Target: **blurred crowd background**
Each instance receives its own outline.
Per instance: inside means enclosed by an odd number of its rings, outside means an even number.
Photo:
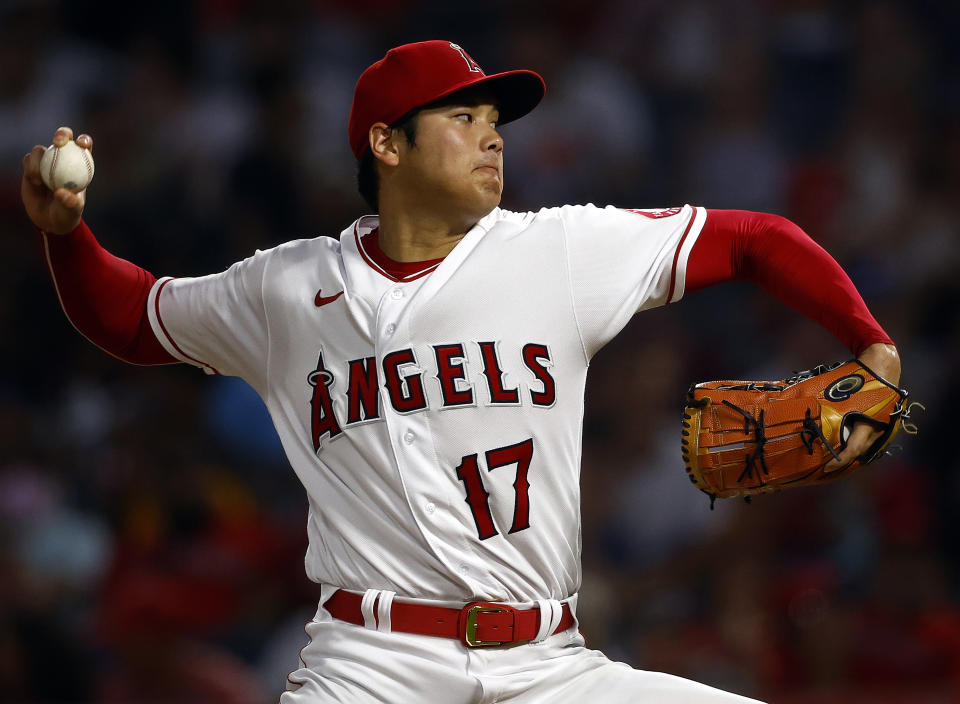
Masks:
[[[506,207],[520,210],[582,201],[638,208],[690,204],[778,212],[797,222],[841,262],[902,352],[905,384],[928,409],[899,453],[837,485],[716,506],[688,484],[679,455],[679,410],[689,382],[713,378],[771,378],[850,355],[828,333],[759,290],[734,283],[689,295],[680,304],[642,314],[595,359],[589,382],[582,468],[584,561],[581,626],[590,645],[640,668],[662,670],[781,704],[960,702],[960,486],[951,413],[958,389],[960,270],[960,11],[949,1],[709,0],[492,0],[486,3],[214,0],[119,3],[1,0],[0,5],[0,416],[0,700],[7,702],[275,702],[306,638],[302,626],[315,612],[318,589],[303,576],[306,502],[258,398],[243,383],[182,366],[141,369],[109,358],[75,332],[62,313],[19,199],[20,158],[64,123],[94,136],[97,171],[85,215],[105,247],[159,275],[210,274],[253,252],[293,238],[337,234],[367,209],[357,194],[345,127],[353,86],[361,71],[395,44],[440,37],[461,43],[488,72],[531,67],[547,79],[546,101],[527,118],[505,127]]]

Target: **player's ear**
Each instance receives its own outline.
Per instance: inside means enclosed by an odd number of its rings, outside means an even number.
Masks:
[[[376,122],[370,128],[368,134],[369,143],[371,151],[374,157],[389,166],[397,166],[399,162],[399,153],[397,141],[397,131],[392,129],[383,122]]]

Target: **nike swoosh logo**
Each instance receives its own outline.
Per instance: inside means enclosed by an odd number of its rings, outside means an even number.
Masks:
[[[323,306],[336,300],[343,295],[344,291],[343,290],[331,296],[322,296],[322,290],[318,289],[315,299],[315,305],[319,307]]]

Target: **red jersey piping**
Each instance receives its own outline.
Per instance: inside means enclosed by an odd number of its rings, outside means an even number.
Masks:
[[[676,271],[680,252],[694,222],[697,216],[697,208],[692,206],[692,213],[685,230],[675,250],[671,271],[668,294],[665,304],[671,303],[673,299],[674,290],[676,279]]]
[[[358,250],[362,258],[369,266],[389,280],[396,282],[409,282],[425,276],[435,270],[442,261],[442,259],[408,263],[394,262],[384,255],[383,256],[387,261],[382,264],[377,261],[380,257],[375,257],[367,252],[364,246],[363,239],[358,232],[359,221],[354,227],[354,234]],[[403,265],[422,264],[425,268],[400,276],[393,273],[384,265],[392,263]]]
[[[219,371],[211,365],[203,362],[185,353],[171,336],[162,319],[159,306],[160,296],[164,287],[175,279],[171,278],[162,282],[156,293],[154,306],[157,319],[162,331],[175,350],[183,357],[200,366],[208,368],[218,375],[220,375]]]

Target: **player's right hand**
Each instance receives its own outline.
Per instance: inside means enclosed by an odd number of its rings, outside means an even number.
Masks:
[[[63,188],[52,191],[44,184],[40,172],[40,163],[46,148],[37,144],[23,159],[23,174],[21,188],[21,196],[26,212],[33,223],[40,229],[52,234],[62,234],[69,233],[79,225],[84,207],[86,190],[76,193]],[[61,146],[74,137],[70,127],[60,127],[54,135],[53,144]],[[88,135],[82,134],[76,140],[78,146],[92,150],[94,140]]]

